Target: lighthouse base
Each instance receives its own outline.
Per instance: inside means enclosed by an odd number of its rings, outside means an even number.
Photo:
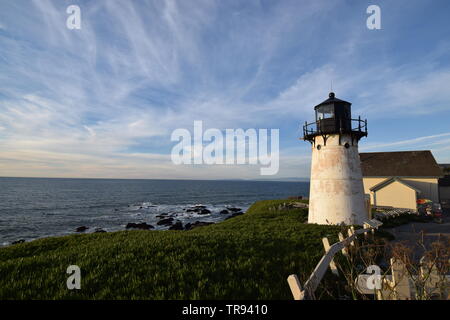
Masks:
[[[335,191],[325,192],[317,192],[314,196],[310,197],[309,213],[308,218],[308,223],[313,223],[327,225],[362,225],[368,218],[367,211],[364,200],[364,194],[356,190],[360,188],[357,182],[353,181],[326,181],[322,180],[320,181],[311,182],[311,189],[320,190],[327,188]]]

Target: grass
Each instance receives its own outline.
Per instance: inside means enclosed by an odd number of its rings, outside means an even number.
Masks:
[[[286,279],[289,274],[297,273],[303,284],[323,254],[322,237],[327,236],[335,243],[340,227],[312,225],[305,224],[308,209],[294,208],[278,208],[283,203],[296,202],[300,200],[269,200],[255,203],[245,214],[214,225],[202,227],[189,231],[126,231],[47,238],[0,249],[0,299],[292,299]],[[78,265],[81,269],[81,290],[68,290],[66,286],[67,277],[66,270],[69,265]]]

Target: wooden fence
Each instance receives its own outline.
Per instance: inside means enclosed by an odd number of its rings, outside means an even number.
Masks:
[[[435,264],[427,260],[425,256],[420,260],[420,269],[417,275],[409,273],[407,267],[402,261],[392,258],[390,261],[390,268],[391,274],[379,275],[380,288],[368,288],[367,285],[372,274],[364,274],[360,275],[355,279],[356,289],[363,294],[374,294],[378,300],[401,300],[424,299],[450,299],[450,275],[440,274]],[[355,231],[353,227],[348,228],[348,236],[346,239],[342,233],[338,234],[340,241],[330,246],[328,238],[322,238],[325,254],[321,259],[303,287],[295,274],[291,275],[287,279],[292,293],[295,300],[305,300],[314,299],[314,294],[328,268],[334,274],[339,276],[337,267],[333,259],[336,253],[340,251],[345,255],[348,255],[347,247],[355,245],[355,241],[358,235],[363,234],[367,237],[368,233],[372,233],[383,224],[379,221],[375,219],[365,222],[363,228]]]
[[[303,287],[295,274],[289,276],[287,280],[294,298],[296,300],[314,299],[314,294],[329,266],[334,274],[338,275],[338,271],[333,259],[336,253],[340,251],[345,255],[348,255],[347,246],[354,245],[354,242],[358,235],[363,234],[367,236],[369,232],[375,233],[373,232],[383,224],[375,218],[364,223],[363,229],[356,230],[352,227],[348,229],[348,237],[345,239],[343,234],[339,233],[339,239],[340,241],[330,246],[328,238],[324,238],[322,239],[325,251],[325,255],[321,259],[311,275],[304,285]]]
[[[374,294],[378,300],[402,300],[425,299],[436,299],[443,300],[447,299],[450,292],[450,276],[440,273],[435,263],[427,260],[425,256],[420,260],[420,269],[417,275],[411,274],[404,262],[393,258],[390,259],[390,268],[391,274],[380,275],[379,283],[381,288],[375,289],[367,288],[368,278],[374,276],[366,274],[359,275],[356,281],[356,287],[359,292],[363,294]]]

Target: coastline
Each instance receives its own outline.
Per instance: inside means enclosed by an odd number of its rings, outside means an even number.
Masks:
[[[217,222],[225,220],[231,213],[220,213],[228,208],[238,208],[244,212],[256,201],[267,199],[286,198],[293,195],[307,194],[310,184],[303,182],[226,181],[113,180],[95,179],[42,179],[12,178],[2,180],[3,191],[0,195],[0,244],[4,246],[19,240],[29,241],[46,237],[76,234],[77,228],[86,227],[83,233],[93,233],[97,231],[115,232],[126,229],[126,225],[145,223],[152,226],[152,230],[167,230],[175,224],[180,228],[179,221],[185,229],[187,223],[206,222]],[[207,211],[189,211],[197,205],[204,205]],[[172,218],[171,224],[157,224],[163,218],[168,219]]]

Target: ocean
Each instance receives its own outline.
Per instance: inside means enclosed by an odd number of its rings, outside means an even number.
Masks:
[[[161,215],[173,217],[174,221],[179,220],[184,224],[197,221],[210,222],[220,222],[232,214],[220,214],[221,211],[231,207],[241,209],[245,212],[251,204],[258,200],[286,198],[290,196],[309,196],[309,182],[247,181],[191,180],[144,180],[96,179],[0,178],[0,245],[5,246],[22,239],[26,241],[51,236],[62,236],[76,233],[77,228],[83,226],[88,227],[86,233],[101,229],[107,231],[125,230],[126,224],[146,222],[158,229],[166,230],[170,227],[155,224],[161,219]],[[203,214],[187,210],[197,205],[203,205],[211,213]]]

